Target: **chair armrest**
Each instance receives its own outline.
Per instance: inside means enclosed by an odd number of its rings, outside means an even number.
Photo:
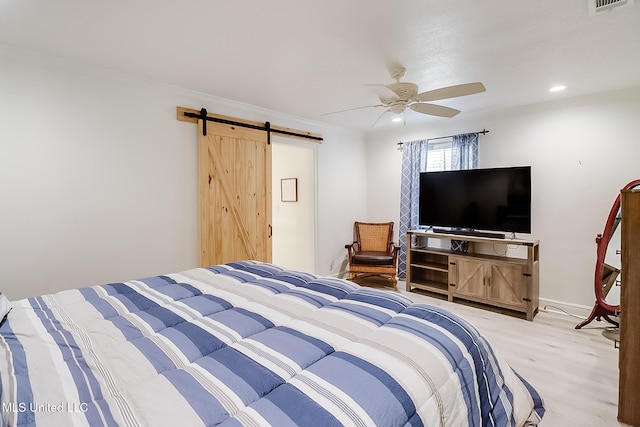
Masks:
[[[352,257],[353,255],[357,250],[358,243],[355,241],[353,242],[345,245],[345,249],[347,249],[348,253],[349,264],[350,262],[351,264]]]
[[[389,250],[388,248],[389,253],[391,253],[394,259],[394,264],[395,264],[400,247],[393,242],[389,242],[388,246]]]

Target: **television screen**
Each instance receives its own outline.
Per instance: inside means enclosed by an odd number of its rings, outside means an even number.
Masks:
[[[531,166],[431,172],[423,172],[420,176],[419,211],[419,223],[423,226],[435,226],[479,230],[531,233]]]

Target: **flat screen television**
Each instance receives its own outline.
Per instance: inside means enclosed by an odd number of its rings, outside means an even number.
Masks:
[[[420,174],[419,208],[419,222],[421,226],[443,227],[473,231],[482,230],[518,233],[531,233],[531,166],[526,166],[514,167],[433,172],[424,172]]]

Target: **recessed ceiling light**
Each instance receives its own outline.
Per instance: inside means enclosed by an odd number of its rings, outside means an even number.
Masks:
[[[562,91],[566,89],[566,86],[562,85],[557,85],[552,87],[548,90],[551,92],[557,92]]]
[[[401,122],[403,120],[402,117],[401,117],[397,116],[399,117],[395,117],[391,120],[394,122]]]

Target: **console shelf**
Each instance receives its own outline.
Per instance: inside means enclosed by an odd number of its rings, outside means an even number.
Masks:
[[[449,301],[465,300],[522,313],[527,320],[532,320],[538,309],[539,242],[530,240],[495,238],[483,236],[465,235],[440,232],[410,231],[407,234],[407,259],[406,288],[409,292],[416,288],[440,295],[445,295]],[[526,256],[520,257],[474,252],[474,244],[484,244],[526,247]],[[461,252],[429,245],[430,239],[441,241],[451,239],[460,240],[468,243],[469,252]]]

